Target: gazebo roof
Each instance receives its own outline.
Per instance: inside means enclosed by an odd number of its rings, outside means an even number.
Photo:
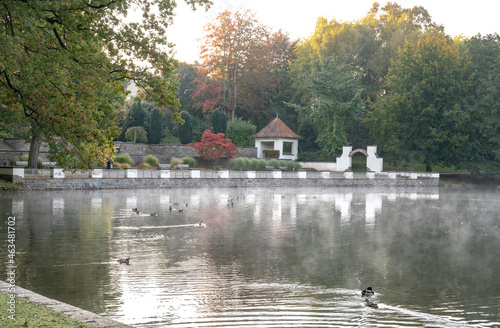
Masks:
[[[257,133],[251,136],[251,138],[278,138],[299,139],[304,139],[294,132],[282,121],[277,117],[273,120],[261,130]]]

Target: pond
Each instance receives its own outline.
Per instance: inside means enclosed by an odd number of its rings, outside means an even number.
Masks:
[[[500,201],[500,189],[429,189],[424,192],[390,188],[385,190],[290,188],[232,188],[228,189],[162,189],[9,193],[0,196],[2,219],[0,253],[2,257],[0,279],[6,280],[7,246],[7,217],[16,217],[16,260],[18,285],[44,295],[137,327],[500,327]],[[378,310],[365,306],[360,291],[368,286],[373,287]],[[129,257],[130,264],[119,264],[117,259]]]

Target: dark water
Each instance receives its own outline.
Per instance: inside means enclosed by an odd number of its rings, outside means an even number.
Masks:
[[[138,327],[500,327],[500,190],[436,190],[412,193],[402,189],[378,191],[334,189],[239,189],[124,190],[25,193],[5,194],[0,197],[1,220],[0,237],[0,278],[6,280],[7,242],[7,217],[16,216],[16,257],[18,285],[44,295]],[[373,286],[379,309],[365,307],[359,290]],[[117,263],[118,258],[131,256],[130,265]],[[234,206],[227,206],[228,198],[233,198]],[[136,207],[140,210],[139,216],[131,211]]]

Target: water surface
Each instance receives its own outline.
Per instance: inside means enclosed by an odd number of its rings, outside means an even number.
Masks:
[[[232,188],[228,189],[175,189],[44,192],[3,194],[0,199],[3,226],[0,232],[1,278],[6,279],[6,222],[9,215],[16,215],[16,256],[19,285],[44,295],[138,327],[500,327],[500,285],[498,277],[500,270],[500,191],[430,189],[424,192],[413,192],[402,189],[375,190],[343,189],[296,189]],[[373,299],[380,306],[377,310],[365,307],[359,291],[371,285],[376,293]],[[117,259],[131,256],[130,265],[118,264]],[[139,208],[139,214],[133,213],[132,208]]]

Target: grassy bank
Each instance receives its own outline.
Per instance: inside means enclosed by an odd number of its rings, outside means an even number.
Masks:
[[[19,183],[13,183],[0,179],[0,190],[13,190],[11,191],[17,190],[21,190],[23,187],[23,185]]]
[[[8,318],[11,314],[8,310],[8,301],[10,301],[10,295],[4,292],[0,292],[0,328],[7,328],[21,327],[34,328],[40,328],[44,327],[51,328],[93,328],[91,326],[75,320],[65,315],[48,308],[42,305],[20,298],[15,297],[15,314],[14,319]]]

